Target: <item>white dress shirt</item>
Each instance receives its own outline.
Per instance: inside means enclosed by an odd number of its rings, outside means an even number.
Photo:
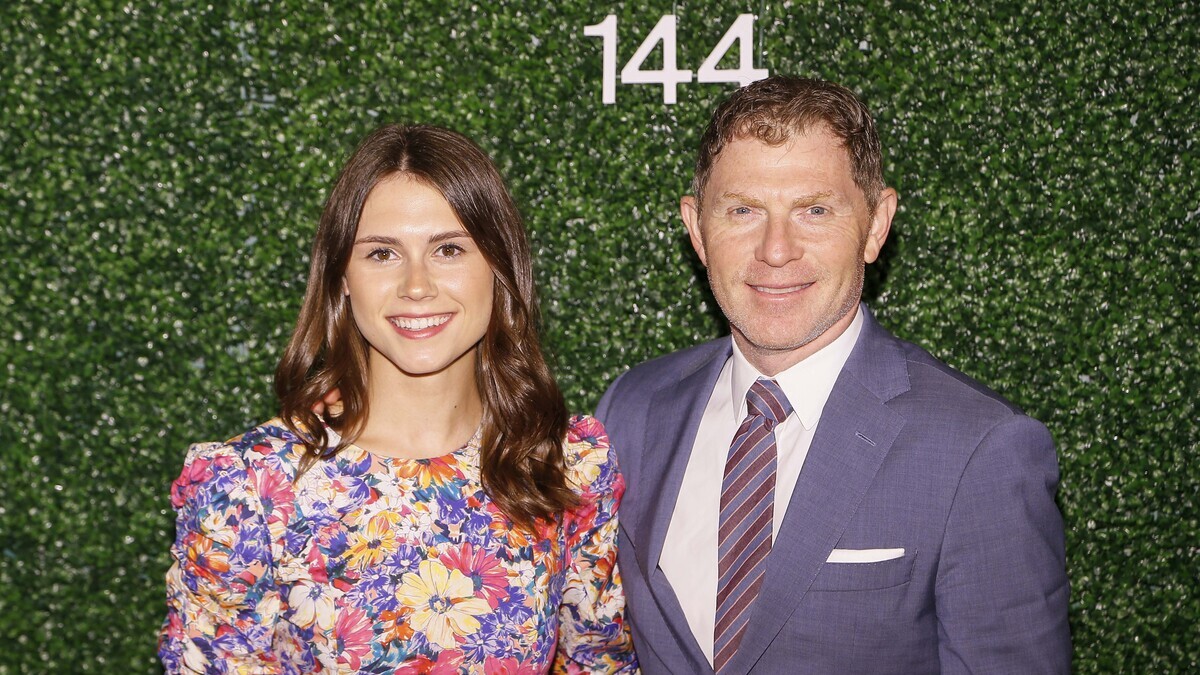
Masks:
[[[718,534],[720,514],[720,497],[725,463],[733,438],[747,412],[746,394],[755,380],[762,376],[745,358],[734,342],[732,357],[724,365],[705,408],[658,563],[675,591],[691,629],[707,659],[712,664],[718,573]],[[794,409],[775,429],[778,456],[773,518],[772,539],[776,537],[828,397],[861,332],[863,317],[858,309],[850,326],[829,345],[772,378],[776,380]]]

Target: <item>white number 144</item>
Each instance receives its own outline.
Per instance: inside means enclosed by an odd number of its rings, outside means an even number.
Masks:
[[[677,47],[676,42],[677,20],[676,15],[663,15],[621,71],[620,78],[624,84],[661,84],[663,88],[663,103],[672,104],[677,102],[676,91],[677,85],[693,81],[693,71],[677,68]],[[738,82],[740,87],[769,76],[767,69],[753,68],[754,42],[754,14],[740,14],[701,64],[696,74],[696,81],[701,83]],[[603,38],[602,103],[614,104],[616,99],[617,16],[609,14],[601,23],[584,27],[585,36]],[[662,68],[657,70],[645,70],[641,67],[660,41],[662,45]],[[738,68],[722,69],[716,68],[734,44],[738,44]]]

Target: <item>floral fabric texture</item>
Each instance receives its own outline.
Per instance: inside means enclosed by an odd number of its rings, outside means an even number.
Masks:
[[[168,672],[300,673],[464,673],[635,672],[636,662],[623,612],[624,600],[616,563],[617,509],[624,487],[602,426],[590,416],[572,418],[565,446],[569,478],[580,497],[580,505],[531,532],[514,527],[485,493],[480,482],[478,439],[449,455],[419,460],[380,457],[352,445],[295,479],[303,445],[277,418],[227,442],[192,445],[180,477],[172,484],[171,501],[178,514],[172,566],[167,575],[168,613],[159,641],[159,654]]]

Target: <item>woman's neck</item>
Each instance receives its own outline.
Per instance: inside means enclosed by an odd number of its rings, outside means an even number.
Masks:
[[[389,363],[378,365],[374,363],[368,381],[368,420],[354,443],[378,455],[411,458],[426,458],[447,454],[463,446],[472,436],[480,424],[483,408],[475,376],[473,355],[468,354],[444,370],[426,375],[414,376],[401,372]]]

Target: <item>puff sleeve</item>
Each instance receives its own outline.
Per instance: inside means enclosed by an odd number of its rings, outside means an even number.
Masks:
[[[615,454],[611,452],[607,435],[601,424],[589,415],[571,419],[567,442],[568,474],[579,489],[581,504],[566,515],[564,522],[567,529],[568,561],[565,590],[559,612],[558,645],[553,664],[553,673],[632,673],[638,670],[629,628],[625,621],[625,602],[617,560],[617,511],[625,486],[616,464]]]
[[[180,477],[172,484],[171,503],[177,513],[175,542],[171,549],[173,563],[166,576],[168,613],[159,637],[159,655],[168,673],[279,673],[282,668],[272,649],[274,628],[281,610],[281,596],[274,582],[270,527],[257,487],[265,469],[248,468],[244,459],[229,445],[210,443],[191,446]]]

